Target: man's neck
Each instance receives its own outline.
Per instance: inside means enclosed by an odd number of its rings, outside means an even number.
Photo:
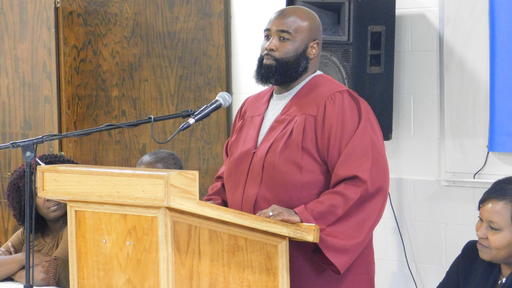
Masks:
[[[277,94],[281,94],[285,93],[289,91],[295,87],[303,81],[308,77],[317,71],[316,69],[313,71],[309,71],[300,77],[300,78],[293,82],[289,84],[278,86],[274,86],[274,92]]]

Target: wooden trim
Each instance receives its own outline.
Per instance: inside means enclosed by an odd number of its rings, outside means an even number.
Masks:
[[[76,241],[76,237],[73,236],[76,235],[76,215],[75,213],[77,209],[74,207],[73,203],[68,203],[67,206],[68,228],[68,246],[69,268],[69,275],[70,287],[77,287],[77,281],[78,273],[77,269]]]
[[[173,242],[173,238],[171,235],[172,227],[172,223],[170,219],[170,214],[168,209],[162,209],[162,215],[160,218],[159,227],[160,257],[160,283],[161,287],[166,287],[173,288],[175,287],[173,279],[175,279],[174,273],[174,269],[171,268],[175,265],[174,261]]]
[[[303,223],[297,224],[289,224],[284,222],[258,216],[248,213],[220,206],[197,200],[198,201],[191,201],[175,197],[171,197],[170,207],[179,210],[214,219],[244,226],[263,231],[265,231],[288,237],[296,241],[319,242],[319,227],[314,224]]]
[[[277,265],[278,281],[279,283],[277,287],[290,287],[289,268],[289,249],[288,238],[284,236],[253,230],[250,228],[242,226],[234,225],[230,223],[225,223],[211,219],[200,218],[195,215],[186,214],[180,211],[171,211],[170,214],[172,222],[186,223],[193,226],[215,231],[222,232],[222,234],[228,234],[247,239],[271,245],[277,250]],[[173,235],[172,240],[175,237],[180,237],[180,235]],[[254,252],[254,256],[258,254],[258,252]],[[174,276],[173,279],[177,279]]]

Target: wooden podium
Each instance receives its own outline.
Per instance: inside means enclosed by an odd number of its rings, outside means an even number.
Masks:
[[[38,166],[36,183],[39,196],[68,202],[68,220],[70,277],[70,287],[173,287],[179,288],[200,287],[290,287],[288,244],[289,239],[301,241],[319,242],[319,230],[315,224],[289,224],[199,201],[198,196],[198,171],[147,169],[75,165]]]

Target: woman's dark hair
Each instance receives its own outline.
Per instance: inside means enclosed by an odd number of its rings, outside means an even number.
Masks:
[[[478,206],[479,210],[482,206],[482,205],[489,201],[493,200],[500,201],[504,201],[510,203],[512,206],[512,175],[498,180],[493,183],[490,187],[483,195],[479,201]]]
[[[9,208],[10,208],[17,223],[22,226],[24,225],[25,209],[24,205],[25,197],[25,165],[23,164],[14,170],[10,177],[6,192],[6,196]],[[37,157],[40,161],[46,165],[61,164],[76,164],[78,163],[62,155],[56,154],[44,154]],[[44,233],[48,226],[45,219],[35,210],[35,233]],[[35,172],[35,167],[41,164],[34,160],[31,166],[32,171]]]

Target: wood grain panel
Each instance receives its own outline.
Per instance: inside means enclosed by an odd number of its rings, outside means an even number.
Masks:
[[[248,229],[242,229],[230,224],[223,224],[208,220],[176,213],[172,213],[172,235],[174,258],[174,281],[175,287],[257,287],[262,288],[289,287],[288,243],[285,237],[272,236],[268,234],[252,232]]]
[[[291,224],[212,204],[198,200],[197,187],[197,171],[180,170],[148,169],[79,165],[48,165],[37,169],[37,188],[40,196],[51,199],[65,200],[70,202],[79,201],[142,206],[167,207],[199,216],[239,225],[288,237],[300,241],[319,242],[319,227],[313,224],[300,223],[296,224]]]
[[[185,212],[187,212],[229,223],[237,224],[263,231],[265,231],[279,235],[288,237],[296,241],[319,242],[319,228],[316,224],[304,223],[291,224],[276,220],[267,218],[244,212],[201,201],[193,202],[183,198],[173,197],[169,207]]]
[[[44,134],[58,132],[57,85],[57,75],[54,4],[54,0],[0,0],[0,143],[6,143],[11,141],[33,137]],[[17,228],[9,210],[3,193],[8,181],[9,173],[22,163],[21,150],[0,150],[1,191],[0,200],[0,244],[4,242]],[[58,152],[58,142],[41,145],[38,150],[39,154],[51,152]]]
[[[71,165],[48,165],[44,167],[39,167],[37,174],[38,193],[43,197],[62,200],[76,200],[107,203],[132,204],[139,206],[170,206],[171,198],[177,197],[198,202],[198,171],[182,170],[154,169],[80,165]]]
[[[226,53],[225,0],[98,0],[94,1],[76,0],[65,0],[59,9],[61,61],[62,130],[69,131],[94,127],[107,122],[122,122],[154,116],[169,114],[189,109],[195,109],[211,101],[218,92],[227,90]],[[206,120],[178,136],[171,144],[159,145],[151,140],[149,126],[105,132],[79,139],[69,139],[62,142],[63,151],[82,163],[115,166],[134,166],[138,158],[150,150],[167,149],[175,151],[184,161],[186,169],[199,170],[201,178],[200,189],[203,195],[222,161],[222,148],[227,135],[227,111],[219,111]],[[179,119],[155,124],[155,133],[158,139],[164,139],[172,133],[183,120]]]
[[[148,235],[158,235],[158,219],[154,216],[147,216],[100,212],[96,211],[75,211],[75,218],[76,247],[77,267],[77,287],[159,287],[159,256],[159,239],[155,237],[148,237]]]

